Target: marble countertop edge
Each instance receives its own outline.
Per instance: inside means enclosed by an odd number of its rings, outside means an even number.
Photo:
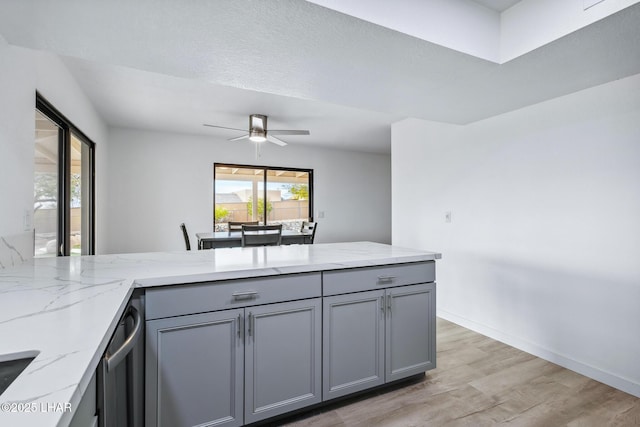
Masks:
[[[393,262],[386,258],[382,259],[362,260],[350,262],[313,264],[314,265],[288,265],[273,267],[264,267],[241,271],[236,270],[167,276],[150,277],[134,280],[132,285],[138,288],[142,288],[163,286],[181,284],[189,284],[205,282],[244,279],[289,274],[305,273],[367,267],[383,265],[390,265],[402,263],[410,263],[436,260],[441,258],[440,254],[424,256],[403,257],[401,262]]]

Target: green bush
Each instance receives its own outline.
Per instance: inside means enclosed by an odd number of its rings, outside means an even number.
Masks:
[[[258,204],[257,208],[259,220],[264,221],[264,201],[263,197],[258,199]],[[252,198],[249,198],[247,205],[247,212],[250,219],[252,217],[253,209],[253,205]],[[267,204],[267,217],[273,208],[273,204],[269,201]]]
[[[222,206],[215,206],[215,212],[214,214],[215,222],[219,223],[220,222],[226,222],[229,215],[229,210],[226,208]]]

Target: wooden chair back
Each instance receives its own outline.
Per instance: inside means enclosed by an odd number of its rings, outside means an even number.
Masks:
[[[228,224],[228,230],[230,234],[233,231],[241,231],[242,229],[242,225],[253,225],[257,226],[259,224],[258,221],[229,221]]]

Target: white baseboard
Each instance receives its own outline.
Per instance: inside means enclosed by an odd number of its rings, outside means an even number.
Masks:
[[[514,336],[465,318],[444,310],[437,309],[437,315],[444,319],[491,338],[563,367],[637,397],[640,397],[640,384],[631,381],[559,354]]]

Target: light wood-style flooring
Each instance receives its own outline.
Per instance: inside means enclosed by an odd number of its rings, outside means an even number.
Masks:
[[[487,426],[500,425],[549,427],[558,426],[581,427],[626,426],[640,426],[640,399],[442,319],[437,320],[437,368],[420,377],[402,385],[376,391],[278,421],[273,424],[300,427],[352,426],[356,427],[467,426]]]

